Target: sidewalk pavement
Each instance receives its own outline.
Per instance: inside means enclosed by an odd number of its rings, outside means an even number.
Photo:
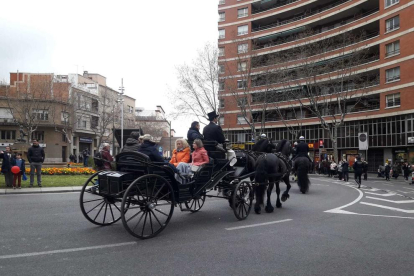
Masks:
[[[404,177],[401,175],[399,175],[398,179],[393,179],[395,178],[391,177],[389,182],[386,183],[391,184],[394,182],[397,183],[411,183],[411,174],[408,181],[405,181]],[[368,180],[366,181],[385,181],[385,178],[379,177],[378,177],[376,173],[368,173]],[[316,174],[309,174],[309,176],[318,177],[324,177],[329,178],[327,174],[326,175],[322,174],[318,175],[320,174],[314,173]],[[349,173],[349,180],[352,181],[354,180],[354,173]],[[363,179],[363,175],[362,178],[363,182],[364,181]],[[339,179],[337,178],[336,178],[334,179]]]
[[[4,189],[0,189],[0,195],[9,194],[22,194],[43,193],[54,193],[75,192],[80,192],[82,188],[82,186],[70,186],[66,187],[41,187],[26,188],[16,189],[10,188]]]

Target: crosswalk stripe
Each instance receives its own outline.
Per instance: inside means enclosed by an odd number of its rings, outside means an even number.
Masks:
[[[387,197],[398,195],[395,193],[380,194],[368,192],[364,192],[367,194],[370,194],[378,196],[382,196]]]

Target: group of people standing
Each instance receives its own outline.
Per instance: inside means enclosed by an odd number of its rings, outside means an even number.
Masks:
[[[13,152],[10,146],[7,146],[4,152],[0,150],[0,157],[2,161],[1,171],[5,178],[6,187],[11,187],[21,189],[21,180],[25,178],[26,162],[23,158],[22,153],[13,153]],[[42,187],[41,182],[42,182],[41,173],[42,165],[45,159],[45,153],[43,148],[39,144],[37,140],[32,140],[33,145],[28,149],[28,153],[27,155],[30,166],[30,183],[29,187],[33,187],[34,181],[34,174],[36,173],[37,177],[37,181],[38,187]],[[18,170],[12,170],[13,167],[18,167]]]
[[[412,166],[407,162],[406,162],[401,165],[401,163],[395,164],[392,167],[391,164],[387,162],[384,166],[379,166],[378,173],[378,177],[385,177],[386,181],[390,181],[390,177],[395,177],[393,178],[398,179],[399,176],[402,171],[405,181],[408,181],[409,176],[412,171]]]

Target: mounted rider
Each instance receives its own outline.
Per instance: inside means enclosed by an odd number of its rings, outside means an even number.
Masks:
[[[305,140],[304,136],[300,136],[299,140],[300,140],[296,147],[296,154],[292,160],[293,162],[296,158],[301,157],[307,157],[312,164],[313,162],[310,158],[308,154],[309,152],[309,147]]]

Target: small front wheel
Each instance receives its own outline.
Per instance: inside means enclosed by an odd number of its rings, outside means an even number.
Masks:
[[[206,197],[206,195],[204,194],[190,200],[186,202],[185,203],[186,208],[191,212],[193,213],[197,212],[201,209],[204,204]]]
[[[237,219],[242,220],[246,219],[250,212],[252,207],[253,197],[253,189],[251,183],[247,181],[243,181],[243,182],[238,183],[232,195],[232,208]]]
[[[125,228],[132,236],[142,239],[146,239],[154,237],[164,230],[171,218],[174,210],[174,202],[175,202],[173,189],[169,182],[161,176],[151,174],[142,176],[131,183],[124,194],[121,206],[122,221]]]

